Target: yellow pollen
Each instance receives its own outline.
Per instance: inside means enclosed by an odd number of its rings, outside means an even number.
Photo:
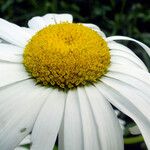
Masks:
[[[26,69],[33,78],[37,80],[35,81],[44,85],[56,86],[62,88],[71,88],[82,85],[95,82],[103,75],[105,74],[110,63],[110,54],[109,49],[105,41],[98,33],[91,29],[80,24],[74,23],[62,23],[54,25],[50,25],[44,28],[35,34],[26,46],[24,52],[23,58],[23,63]]]

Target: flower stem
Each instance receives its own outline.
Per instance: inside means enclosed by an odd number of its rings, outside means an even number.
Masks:
[[[142,136],[141,135],[139,136],[134,137],[124,138],[124,144],[133,144],[137,143],[144,142],[144,140]]]

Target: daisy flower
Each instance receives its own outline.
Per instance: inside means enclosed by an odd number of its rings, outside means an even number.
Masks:
[[[129,40],[134,42],[141,46],[150,56],[150,49],[144,44],[132,38],[121,36],[116,36],[106,37],[104,33],[96,25],[83,23],[73,23],[73,17],[69,14],[47,14],[41,17],[35,17],[28,21],[28,27],[21,27],[2,19],[0,19],[0,114],[0,150],[14,150],[27,135],[31,134],[31,150],[52,150],[58,136],[58,142],[59,150],[124,150],[123,137],[123,133],[112,105],[116,107],[125,114],[132,118],[136,122],[149,150],[150,148],[150,75],[147,68],[141,60],[130,49],[123,45],[116,42],[118,40]]]

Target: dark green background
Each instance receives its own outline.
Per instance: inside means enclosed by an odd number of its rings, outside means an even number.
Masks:
[[[150,46],[150,12],[149,1],[143,0],[0,0],[0,17],[8,20],[22,26],[27,26],[27,21],[34,16],[40,15],[39,16],[43,15],[47,13],[71,13],[74,17],[74,22],[87,22],[93,23],[97,25],[104,31],[107,36],[116,35],[122,35],[132,37],[141,41]],[[124,44],[129,46],[145,63],[150,70],[150,60],[146,53],[140,48],[136,45],[130,42],[124,42]],[[143,143],[131,145],[126,145],[124,149],[135,150],[140,150],[145,149]],[[122,114],[122,118],[126,120],[127,124],[132,121]]]

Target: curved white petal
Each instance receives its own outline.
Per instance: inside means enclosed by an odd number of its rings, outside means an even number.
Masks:
[[[73,18],[71,14],[56,14],[54,15],[56,23],[59,24],[57,23],[67,22],[72,23],[73,22]]]
[[[90,28],[95,31],[105,39],[106,39],[106,34],[105,36],[104,32],[102,32],[100,28],[94,24],[88,23],[82,23],[83,25],[89,28]]]
[[[150,96],[150,90],[149,92],[150,86],[150,85],[147,84],[140,80],[138,80],[138,79],[126,74],[121,73],[117,72],[110,71],[106,74],[105,75],[105,76],[119,80],[128,84],[134,87],[135,88],[139,89],[141,91],[147,95]]]
[[[59,150],[84,150],[83,143],[83,133],[81,115],[80,113],[78,99],[76,90],[69,90],[67,97],[65,109],[63,124],[63,128],[62,126],[61,129],[59,133]]]
[[[44,22],[45,20],[46,25],[54,24],[58,24],[62,22],[67,22],[72,23],[73,22],[73,18],[71,14],[47,14],[43,16]]]
[[[150,57],[150,48],[143,43],[139,41],[132,38],[131,38],[124,36],[110,36],[112,37],[107,37],[106,41],[109,42],[113,41],[114,40],[127,40],[132,41],[140,45],[148,54]]]
[[[53,14],[47,14],[43,16],[39,17],[41,16],[38,16],[34,17],[28,21],[28,26],[32,29],[36,31],[38,31],[47,26],[53,24],[57,24],[63,22],[68,22],[72,23],[73,19],[72,15],[68,14],[57,14],[51,13]]]
[[[47,97],[48,94],[50,90],[43,87],[38,86],[34,84],[34,81],[30,80],[22,82],[21,82],[5,88],[0,90],[0,121],[1,119],[0,126],[0,149],[5,150],[14,150],[14,149],[31,131],[33,127],[34,123],[42,105]]]
[[[128,67],[123,65],[113,64],[108,68],[108,71],[111,71],[120,73],[128,75],[133,77],[144,82],[145,83],[150,85],[150,74],[146,71],[141,70],[143,69],[133,68],[132,66],[128,66]]]
[[[57,136],[61,123],[63,116],[64,109],[65,103],[66,95],[63,91],[59,91],[56,89],[55,89],[48,98],[41,110],[36,121],[31,135],[31,139],[32,143],[31,150],[53,150],[53,149]]]
[[[113,50],[110,51],[111,56],[118,57],[121,59],[125,60],[129,61],[127,62],[131,62],[137,66],[137,67],[142,69],[148,71],[147,67],[142,63],[141,62],[139,58],[138,57],[126,52],[118,50],[113,49]],[[113,60],[117,63],[117,60],[115,59]],[[121,62],[119,61],[118,61],[119,64]],[[126,61],[125,62],[124,64],[126,64]]]
[[[0,43],[0,52],[6,53],[4,52],[9,53],[11,52],[18,55],[22,55],[23,53],[23,48],[21,48],[17,46],[11,44],[5,43]]]
[[[132,55],[132,56],[136,56],[137,57],[136,55],[132,50],[125,46],[119,43],[112,41],[111,41],[107,43],[110,50],[114,50],[113,49],[121,51],[126,52]]]
[[[108,43],[108,47],[109,47],[111,51],[115,51],[113,50],[118,51],[118,54],[121,52],[127,53],[133,57],[134,57],[134,58],[139,65],[143,68],[145,68],[146,71],[147,69],[147,67],[146,66],[141,59],[137,56],[136,55],[132,50],[125,46],[119,43],[115,42],[111,42],[113,41],[109,42]]]
[[[29,77],[27,71],[26,73],[25,69],[22,64],[18,64],[8,63],[0,62],[0,87],[2,87],[13,83],[27,79],[31,78]]]
[[[28,21],[28,26],[32,29],[37,31],[40,30],[46,26],[45,22],[42,17],[37,16],[35,17],[34,17]]]
[[[150,107],[150,103],[149,96],[146,95],[139,90],[131,86],[130,85],[115,79],[106,77],[102,77],[104,78],[101,78],[101,81],[110,86],[114,89],[118,91],[119,92],[138,108],[145,116],[150,122],[150,110],[149,112]]]
[[[97,129],[98,130],[95,122],[94,117],[92,113],[90,105],[88,101],[88,98],[84,89],[85,88],[79,87],[77,88],[79,104],[80,108],[81,116],[83,128],[83,137],[84,149],[82,150],[100,150],[101,148],[100,141],[99,143],[99,138],[97,133]]]
[[[59,130],[58,141],[58,149],[61,150],[65,150],[64,147],[64,142],[65,144],[64,139],[64,117],[63,117],[61,125]]]
[[[109,149],[118,150],[122,150],[124,149],[123,138],[123,133],[116,115],[113,109],[109,103],[108,103],[106,98],[94,87],[90,87],[92,86],[88,87],[85,87],[86,92],[88,96],[92,109],[95,119],[98,130],[99,137],[102,150],[111,150]]]
[[[45,23],[47,26],[50,25],[56,24],[55,15],[57,14],[51,13],[49,14],[47,14],[42,17],[45,22]]]
[[[13,44],[18,46],[23,47],[27,44],[28,41],[31,37],[31,35],[26,32],[20,27],[3,19],[0,18],[0,38],[1,38],[6,41]]]
[[[122,65],[126,67],[130,66],[130,67],[134,68],[138,68],[142,69],[144,68],[140,68],[142,67],[140,66],[136,63],[131,60],[128,59],[124,57],[116,55],[112,55],[111,58],[111,64],[117,64]],[[145,70],[145,68],[143,69]],[[147,72],[147,69],[146,70]]]
[[[149,142],[150,136],[150,114],[149,110],[150,104],[148,97],[144,96],[144,94],[138,90],[135,89],[131,87],[116,80],[115,81],[111,79],[112,80],[104,78],[103,81],[106,84],[101,83],[97,84],[95,84],[98,89],[105,95],[110,102],[123,112],[133,119],[137,124],[142,133],[148,148],[150,148],[150,140]]]
[[[32,36],[36,34],[36,30],[30,28],[24,27],[21,28],[26,32],[31,35],[31,39],[32,37]]]
[[[11,62],[22,63],[22,61],[23,57],[22,59],[23,48],[18,47],[10,44],[0,44],[0,61],[7,61]]]
[[[10,43],[2,39],[0,39],[0,43],[3,44],[10,44]]]

